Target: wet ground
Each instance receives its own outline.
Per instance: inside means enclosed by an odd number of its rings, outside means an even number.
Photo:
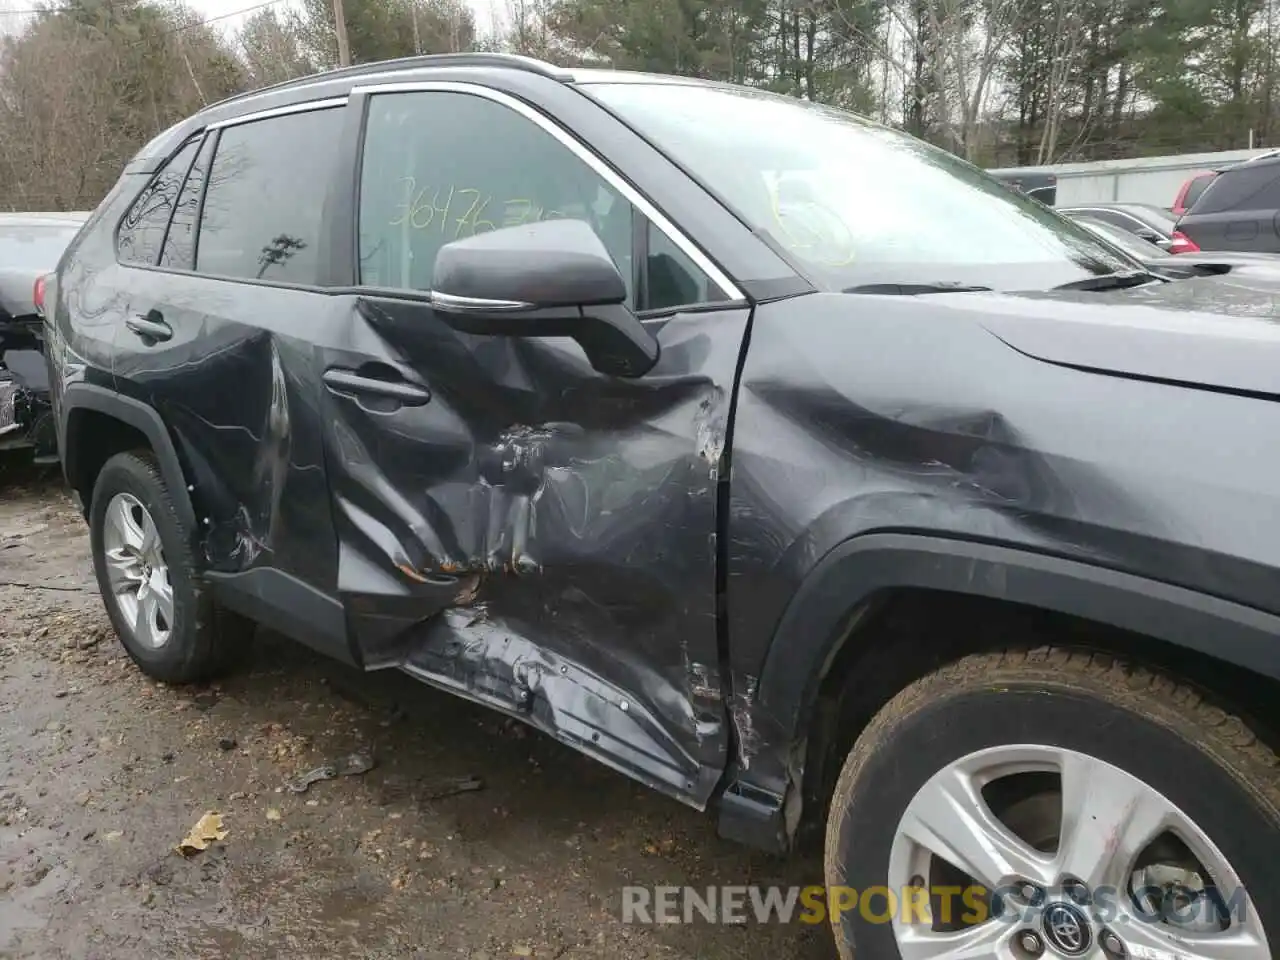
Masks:
[[[146,680],[123,653],[108,625],[94,584],[85,527],[55,472],[0,462],[0,958],[327,957],[405,958],[741,958],[825,960],[833,954],[825,928],[793,925],[623,924],[620,894],[624,885],[819,884],[820,864],[812,856],[784,863],[717,839],[713,820],[650,791],[525,727],[394,673],[361,675],[261,631],[252,664],[215,687],[166,687]],[[315,783],[301,794],[287,788],[290,778],[357,753],[370,755],[373,769]],[[225,838],[186,858],[174,849],[205,812],[221,813]]]

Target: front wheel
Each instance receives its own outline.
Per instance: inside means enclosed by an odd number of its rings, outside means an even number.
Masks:
[[[843,767],[833,798],[826,839],[826,878],[831,921],[843,959],[1022,960],[1077,958],[1092,960],[1269,960],[1280,947],[1280,762],[1239,719],[1205,702],[1196,692],[1157,674],[1087,651],[1041,650],[969,656],[914,683],[885,706],[861,735]]]

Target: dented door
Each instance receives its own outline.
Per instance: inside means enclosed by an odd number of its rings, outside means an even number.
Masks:
[[[352,634],[366,668],[398,667],[435,684],[514,713],[611,765],[701,807],[723,771],[727,737],[720,691],[715,542],[718,476],[730,415],[732,385],[750,311],[727,301],[724,279],[661,215],[542,116],[498,93],[452,87],[376,93],[367,99],[358,219],[360,282],[369,295],[349,296],[349,343],[319,355],[328,407],[328,467],[339,546],[339,586]],[[429,306],[430,275],[440,246],[460,236],[558,216],[590,223],[628,282],[630,306],[663,314],[646,321],[661,343],[660,363],[642,379],[620,379],[595,372],[580,347],[567,339],[482,336],[456,331]]]
[[[663,353],[655,371],[634,381],[596,374],[574,343],[472,336],[454,331],[422,305],[353,297],[350,350],[323,352],[329,382],[330,476],[339,541],[339,586],[367,667],[399,666],[423,678],[512,711],[655,786],[705,799],[721,770],[725,745],[716,635],[715,533],[717,472],[729,418],[732,379],[748,311],[679,314],[655,324]]]

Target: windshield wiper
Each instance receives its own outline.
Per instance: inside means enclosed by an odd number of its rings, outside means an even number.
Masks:
[[[1124,271],[1088,277],[1059,285],[1052,289],[1059,290],[1101,291],[1131,287],[1154,281],[1161,281],[1160,277],[1153,273],[1145,271]]]
[[[938,293],[989,292],[992,288],[980,285],[973,285],[949,281],[937,281],[935,282],[909,283],[871,283],[845,288],[844,293],[914,296],[915,295]]]

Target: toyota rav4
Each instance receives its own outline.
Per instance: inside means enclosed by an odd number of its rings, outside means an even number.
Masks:
[[[65,475],[84,506],[101,594],[122,644],[144,672],[163,681],[191,681],[238,662],[253,624],[266,625],[363,670],[394,668],[515,717],[686,804],[715,811],[723,835],[783,853],[823,823],[835,940],[846,958],[1118,957],[1268,960],[1280,946],[1280,783],[1273,731],[1280,664],[1280,295],[1275,275],[1247,268],[1169,282],[1085,230],[943,151],[836,110],[751,90],[677,78],[570,69],[499,55],[455,55],[359,66],[286,83],[211,106],[147,143],[71,244],[45,294],[53,401]],[[945,892],[960,889],[981,909],[952,911]]]

